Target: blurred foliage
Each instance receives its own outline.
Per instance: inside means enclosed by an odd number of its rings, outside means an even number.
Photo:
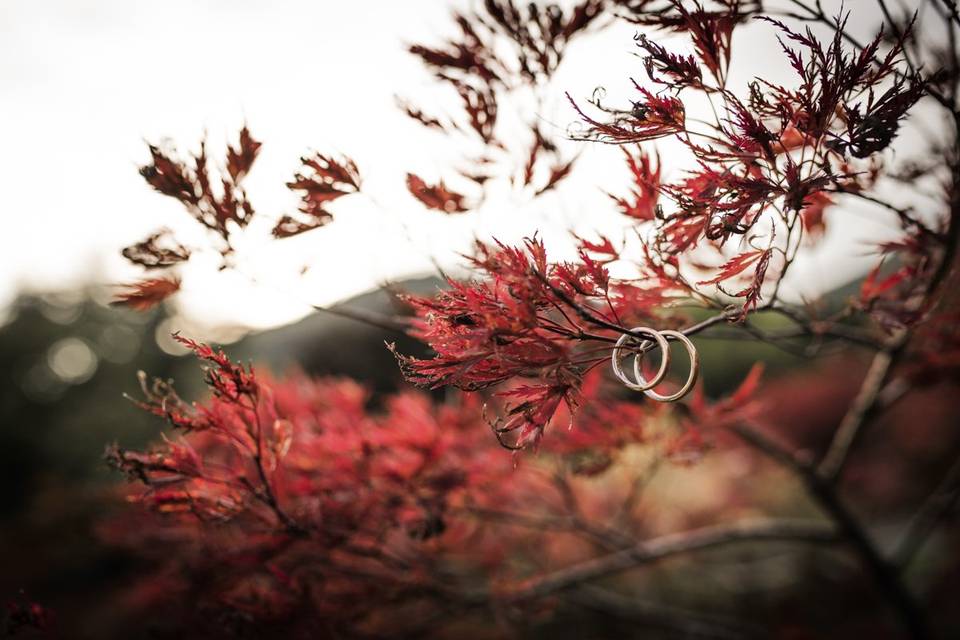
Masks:
[[[160,313],[136,314],[99,303],[93,291],[80,296],[36,296],[17,300],[0,331],[0,472],[0,598],[11,599],[22,593],[56,612],[57,628],[71,637],[163,637],[177,612],[153,611],[149,620],[136,617],[121,603],[150,561],[104,545],[97,533],[98,523],[122,506],[115,488],[122,482],[100,460],[105,445],[114,441],[136,448],[156,439],[163,425],[123,399],[122,394],[138,395],[137,370],[175,380],[185,399],[199,398],[203,387],[194,359],[168,354],[171,323]],[[836,620],[836,612],[824,604],[821,612],[801,607],[808,589],[835,594],[838,603],[851,592],[864,593],[836,571],[836,556],[794,556],[736,548],[703,556],[705,563],[675,564],[629,578],[660,611],[682,593],[684,606],[705,613],[691,624],[711,629],[710,611],[728,614],[756,609],[755,597],[765,597],[764,612],[778,622]],[[816,363],[757,341],[699,338],[707,394],[720,396],[738,385],[755,361],[766,362],[765,386],[771,424],[798,447],[821,450],[857,387],[866,360],[822,351]],[[875,426],[891,434],[887,444],[864,443],[863,462],[851,468],[846,489],[871,512],[916,502],[928,493],[942,469],[935,463],[945,449],[958,446],[949,428],[954,401],[940,389],[930,389],[896,409]],[[296,367],[312,374],[341,373],[366,381],[380,393],[401,383],[396,365],[382,341],[405,339],[353,321],[316,313],[294,325],[247,336],[225,348],[233,357],[282,373]],[[723,443],[694,468],[664,469],[646,491],[655,527],[666,529],[700,523],[698,513],[753,501],[777,511],[814,513],[810,505],[798,504],[791,484],[779,471],[760,465],[731,443]],[[596,637],[677,637],[660,629],[641,603],[586,599],[548,624],[530,626],[529,637],[582,637],[588,630]],[[935,538],[913,573],[945,598],[956,591],[944,572],[951,536]],[[386,293],[376,292],[349,301],[351,307],[396,314]],[[789,326],[780,316],[759,317],[757,327],[772,332]],[[404,286],[424,292],[439,286],[427,278]],[[792,351],[810,345],[800,339],[785,342]],[[855,604],[860,610],[878,606],[868,598]],[[842,301],[850,292],[840,290],[831,298]],[[637,470],[644,467],[643,452],[638,451]],[[418,347],[408,342],[403,345],[408,354]],[[909,447],[910,460],[899,452]]]
[[[0,325],[0,567],[0,603],[21,595],[41,599],[72,625],[83,623],[74,633],[97,638],[117,624],[116,614],[102,599],[124,584],[125,577],[138,570],[136,562],[117,549],[105,548],[94,532],[97,523],[108,511],[122,505],[114,491],[123,480],[101,461],[105,445],[116,441],[128,447],[142,447],[157,439],[163,427],[160,421],[133,406],[123,395],[139,397],[138,369],[157,377],[174,379],[184,398],[197,400],[205,388],[193,358],[183,358],[168,335],[178,328],[175,320],[166,320],[162,310],[140,313],[107,305],[99,291],[23,296],[4,311]],[[393,388],[401,381],[393,357],[383,346],[383,339],[398,340],[410,351],[418,348],[407,337],[395,336],[337,317],[315,314],[294,325],[246,337],[226,348],[234,355],[281,373],[295,367],[312,374],[342,373],[368,381],[376,391]],[[376,291],[350,301],[354,308],[389,309],[389,295]],[[409,283],[412,288],[436,286],[434,280]]]

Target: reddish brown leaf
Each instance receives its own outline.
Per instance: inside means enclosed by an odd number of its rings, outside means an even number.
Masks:
[[[530,184],[533,178],[534,168],[535,165],[542,147],[541,143],[542,138],[537,131],[536,133],[534,143],[532,147],[526,164],[524,170],[523,186],[526,186]]]
[[[805,230],[814,237],[821,236],[825,230],[826,227],[824,215],[826,209],[835,203],[835,199],[827,193],[822,191],[817,191],[807,197],[804,201],[804,205],[800,212],[801,221]]]
[[[283,216],[276,224],[272,231],[273,236],[280,239],[291,237],[324,226],[333,219],[331,214],[320,208],[312,217],[312,219],[305,221],[298,220],[288,215]]]
[[[592,241],[573,234],[578,243],[581,252],[589,254],[594,254],[602,258],[606,263],[618,259],[620,255],[620,251],[615,248],[611,240],[604,236],[600,236],[597,241]]]
[[[305,157],[301,159],[304,168],[294,176],[293,180],[286,185],[292,190],[303,192],[300,210],[309,215],[320,216],[324,204],[343,196],[360,191],[360,177],[356,164],[349,158],[338,159],[318,153],[311,157]]]
[[[711,284],[717,284],[721,291],[727,292],[718,284],[722,281],[736,277],[750,267],[755,266],[754,274],[749,286],[738,292],[727,294],[739,298],[744,298],[744,304],[738,319],[742,321],[750,310],[755,308],[762,295],[762,286],[772,253],[772,249],[757,250],[738,255],[720,267],[720,271],[717,276],[711,279],[699,282],[700,285]]]
[[[734,297],[744,298],[743,307],[737,319],[742,321],[746,316],[750,310],[755,309],[762,296],[762,289],[770,259],[773,253],[771,249],[764,250],[756,264],[753,278],[749,286],[740,291],[733,294]]]
[[[538,196],[549,190],[554,188],[560,182],[569,175],[577,158],[573,158],[568,162],[554,165],[551,169],[551,173],[546,184],[537,191],[536,194]]]
[[[407,185],[409,192],[428,208],[450,213],[461,213],[468,210],[464,203],[464,196],[448,190],[442,180],[436,185],[432,186],[425,183],[421,178],[414,174],[407,173]]]
[[[560,406],[561,402],[565,402],[572,414],[579,402],[577,387],[558,381],[551,384],[532,386],[524,385],[496,394],[510,399],[505,408],[505,415],[490,423],[491,428],[501,445],[512,450],[518,450],[531,446],[536,449],[546,429]]]
[[[692,55],[684,56],[670,53],[665,48],[650,40],[644,34],[639,34],[634,38],[639,47],[645,50],[649,55],[644,58],[644,64],[649,78],[655,82],[677,88],[702,86],[702,72]],[[658,77],[655,72],[662,75]]]
[[[463,107],[468,116],[471,127],[486,144],[498,144],[494,136],[494,128],[497,120],[498,108],[496,95],[490,87],[478,88],[460,81],[454,83],[463,103]]]
[[[882,278],[880,276],[880,272],[883,266],[882,260],[867,276],[861,285],[860,296],[862,304],[868,304],[896,287],[907,278],[913,274],[913,270],[908,267],[904,267],[897,270]]]
[[[291,190],[301,192],[301,202],[299,210],[305,219],[301,219],[288,215],[283,216],[276,224],[272,232],[275,238],[286,238],[324,226],[332,220],[332,214],[325,208],[329,203],[343,196],[358,192],[360,188],[360,177],[356,164],[349,158],[336,159],[331,156],[318,153],[311,157],[305,157],[301,159],[304,168],[287,185]]]
[[[398,107],[406,113],[406,115],[428,128],[435,128],[445,132],[446,128],[438,118],[426,115],[423,111],[417,108],[408,102],[398,97],[396,99]]]
[[[625,215],[643,221],[654,220],[659,197],[661,169],[658,154],[652,157],[640,148],[634,157],[624,146],[623,151],[632,176],[634,185],[631,199],[621,198],[608,194],[617,204],[620,210]]]
[[[697,282],[700,285],[716,284],[720,282],[737,276],[759,260],[767,252],[764,250],[749,251],[734,257],[719,268],[719,273],[713,278]]]
[[[761,362],[757,362],[751,368],[748,374],[730,397],[729,403],[734,406],[742,406],[753,397],[758,387],[764,371],[765,365]]]
[[[126,306],[139,311],[145,311],[157,305],[178,291],[181,283],[178,277],[162,277],[160,278],[148,279],[135,284],[126,285],[127,291],[118,294],[112,304]]]
[[[227,169],[234,183],[238,183],[242,178],[249,171],[255,160],[262,144],[251,136],[248,126],[244,125],[239,134],[239,147],[236,149],[228,144],[227,151]]]
[[[173,239],[170,231],[166,229],[153,234],[141,242],[127,247],[122,250],[122,255],[131,262],[147,269],[166,268],[189,259],[191,252]]]

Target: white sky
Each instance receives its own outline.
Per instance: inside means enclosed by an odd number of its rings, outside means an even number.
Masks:
[[[309,311],[302,301],[327,304],[393,279],[430,271],[430,258],[455,266],[473,234],[513,241],[538,230],[551,247],[565,244],[566,228],[611,230],[624,227],[602,190],[625,193],[626,177],[617,149],[586,144],[576,174],[556,193],[532,203],[503,189],[478,213],[453,218],[426,211],[405,191],[404,176],[410,170],[429,180],[449,175],[457,151],[395,109],[395,93],[442,112],[443,98],[416,59],[405,53],[405,43],[437,41],[451,30],[448,1],[430,0],[335,2],[328,0],[0,0],[0,307],[19,291],[61,290],[89,282],[111,283],[137,280],[139,274],[119,256],[119,250],[161,226],[171,227],[188,240],[200,238],[177,202],[150,191],[136,171],[147,158],[145,141],[170,137],[181,150],[193,150],[205,130],[215,155],[245,120],[265,145],[246,186],[257,211],[274,216],[296,209],[296,198],[283,185],[297,168],[299,156],[312,150],[346,153],[358,162],[370,198],[350,195],[334,205],[335,223],[299,238],[245,249],[244,270],[264,284],[255,287],[242,276],[199,263],[185,272],[185,290],[177,299],[177,312],[193,325],[240,324],[262,327],[289,321]],[[623,24],[599,36],[582,39],[572,47],[539,117],[562,130],[576,118],[563,99],[564,90],[584,98],[598,85],[607,86],[609,102],[630,96],[628,77],[645,78],[632,43],[633,28]],[[832,217],[833,228],[825,246],[795,266],[793,292],[811,295],[841,283],[871,264],[851,242],[883,237],[884,227],[869,223],[862,206],[848,215]],[[789,79],[769,26],[752,26],[735,41],[734,84],[762,74]],[[664,158],[668,176],[684,167],[671,167],[669,152]]]

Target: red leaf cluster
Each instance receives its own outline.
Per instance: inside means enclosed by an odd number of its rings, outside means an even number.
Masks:
[[[642,100],[633,102],[632,107],[629,111],[620,111],[604,107],[597,101],[592,101],[593,105],[613,118],[608,122],[601,122],[592,118],[585,113],[567,93],[567,98],[580,117],[589,125],[582,139],[616,144],[637,143],[680,133],[685,130],[685,110],[682,102],[673,96],[658,96],[641,87],[634,82],[634,86],[643,96]]]
[[[200,151],[186,160],[178,159],[174,150],[166,151],[155,145],[149,145],[152,162],[140,168],[140,173],[150,186],[160,193],[178,200],[198,222],[215,232],[229,245],[229,237],[232,231],[230,225],[243,229],[252,219],[254,210],[243,189],[242,183],[257,157],[261,144],[252,137],[245,125],[240,132],[238,148],[227,146],[227,173],[215,179],[211,176],[205,142],[201,142]],[[219,194],[214,186],[214,182],[219,182]]]
[[[436,406],[426,396],[408,391],[389,397],[372,410],[368,390],[349,380],[328,378],[312,380],[297,376],[281,382],[230,361],[220,350],[179,337],[207,366],[205,377],[213,396],[202,403],[182,402],[167,381],[144,382],[144,397],[139,406],[165,419],[176,433],[144,452],[111,445],[105,458],[143,488],[133,496],[157,516],[142,524],[120,521],[110,535],[117,542],[164,547],[163,566],[179,575],[216,570],[200,596],[204,603],[243,609],[253,618],[294,614],[339,625],[376,624],[381,615],[403,615],[397,599],[464,588],[436,563],[450,559],[490,580],[509,564],[504,546],[518,543],[477,525],[470,515],[474,510],[502,509],[521,496],[546,493],[535,470],[513,470],[513,462],[494,445],[479,420],[479,406],[468,398]],[[621,447],[643,440],[643,416],[635,404],[607,400],[607,412],[598,406],[577,419],[577,427],[556,440],[555,455],[569,458],[581,473],[596,474],[608,465]],[[569,389],[517,386],[501,395],[508,405],[507,422],[498,426],[522,441],[538,439],[540,423],[563,402],[570,404]],[[598,385],[591,383],[589,393],[593,398]],[[170,580],[162,574],[148,579]]]
[[[381,416],[367,411],[368,392],[352,381],[331,379],[312,382],[297,377],[282,386],[230,361],[222,351],[175,336],[207,364],[205,379],[214,396],[205,404],[186,404],[166,381],[143,382],[144,397],[137,405],[165,419],[181,436],[144,453],[113,446],[106,452],[110,463],[147,487],[140,500],[157,511],[246,526],[257,521],[269,524],[290,539],[299,539],[308,530],[324,537],[323,552],[332,556],[340,550],[355,554],[359,548],[376,548],[377,540],[392,527],[420,537],[430,534],[422,526],[442,518],[450,496],[468,482],[483,482],[484,474],[503,472],[503,467],[470,444],[484,435],[474,424],[465,425],[456,411],[431,408],[424,397],[409,392],[392,399]]]
[[[323,226],[332,220],[333,216],[326,208],[328,204],[345,195],[360,192],[360,176],[356,164],[349,158],[336,159],[331,156],[318,153],[311,157],[305,157],[301,159],[303,167],[286,186],[292,190],[301,193],[300,218],[284,215],[273,228],[273,235],[278,238],[287,238]]]
[[[589,32],[592,25],[603,15],[607,4],[602,0],[584,0],[572,7],[555,4],[518,4],[510,0],[487,0],[474,12],[453,14],[459,33],[440,47],[413,45],[409,51],[421,59],[439,81],[453,89],[460,98],[461,113],[442,118],[431,115],[406,101],[400,100],[401,109],[420,124],[449,134],[460,133],[484,143],[485,148],[480,157],[470,153],[467,159],[472,166],[468,169],[458,169],[458,173],[480,185],[493,178],[513,176],[515,186],[530,187],[534,198],[553,189],[572,171],[574,159],[563,157],[557,145],[543,134],[537,123],[522,122],[532,135],[532,144],[525,153],[528,162],[520,168],[512,164],[502,171],[500,166],[515,156],[510,147],[517,136],[501,137],[497,129],[504,100],[510,101],[519,88],[536,89],[545,85],[559,66],[568,45],[576,36]],[[545,165],[543,171],[534,171],[537,165]]]
[[[486,82],[507,82],[515,75],[519,75],[529,82],[537,82],[554,72],[562,59],[567,45],[574,36],[587,31],[597,18],[601,16],[604,2],[600,0],[583,0],[568,10],[553,2],[545,5],[529,4],[518,5],[510,0],[483,0],[482,11],[472,14],[455,14],[455,19],[460,30],[459,38],[447,41],[446,48],[434,48],[418,45],[410,47],[411,53],[417,55],[443,79],[454,73],[478,76]],[[508,62],[496,52],[496,38],[502,38],[509,43],[512,55]]]
[[[699,1],[692,2],[692,9],[687,7],[682,0],[668,0],[667,6],[659,10],[650,10],[642,5],[635,11],[632,21],[638,24],[689,35],[700,63],[710,72],[721,88],[724,84],[731,57],[731,41],[734,28],[760,9],[760,2],[743,2],[736,0],[717,3],[724,5],[724,9],[717,11],[707,11]],[[684,80],[683,86],[698,86],[700,71],[693,75],[682,73],[678,78]],[[666,63],[668,67],[676,67],[659,51],[648,49],[654,59],[653,65]],[[691,70],[692,60],[674,59],[674,63]]]
[[[649,39],[643,34],[638,34],[635,38],[637,45],[648,53],[644,60],[644,66],[651,81],[676,89],[688,87],[697,88],[703,87],[702,80],[702,71],[692,55],[684,56],[670,53],[664,47]]]
[[[482,280],[450,283],[450,290],[412,301],[418,315],[413,334],[430,344],[437,356],[426,361],[399,357],[408,379],[431,388],[448,384],[471,391],[501,384],[508,386],[504,415],[492,423],[501,443],[511,448],[535,443],[558,411],[577,407],[584,374],[610,354],[597,344],[620,337],[635,320],[654,318],[658,327],[670,322],[657,314],[678,299],[701,301],[720,309],[729,303],[721,297],[712,298],[685,280],[685,269],[703,267],[697,252],[732,257],[699,282],[741,301],[738,313],[723,312],[726,319],[741,319],[761,307],[765,289],[773,295],[762,307],[775,305],[779,279],[795,258],[805,232],[809,240],[823,231],[823,210],[835,203],[837,193],[862,195],[876,173],[876,155],[893,141],[899,121],[924,91],[922,79],[903,72],[903,35],[881,55],[879,36],[864,49],[850,54],[842,45],[842,20],[836,37],[824,44],[808,30],[804,36],[772,20],[802,51],[783,46],[785,54],[799,76],[798,85],[788,88],[757,80],[743,99],[726,86],[733,30],[761,9],[758,3],[730,1],[709,12],[701,3],[669,0],[656,8],[652,2],[627,3],[639,23],[690,37],[696,56],[677,56],[644,36],[637,37],[650,79],[677,93],[655,93],[633,82],[641,97],[624,110],[604,106],[596,97],[589,102],[605,117],[590,116],[567,96],[586,127],[579,139],[623,145],[674,136],[695,157],[694,168],[673,182],[663,182],[660,163],[647,151],[625,152],[633,183],[630,197],[611,196],[621,213],[640,224],[643,259],[637,265],[638,279],[612,278],[607,266],[624,258],[608,239],[582,243],[576,262],[550,264],[541,243],[529,240],[523,248],[479,246],[473,260]],[[472,71],[465,58],[443,63],[489,88],[505,84],[509,66],[479,34],[485,22],[460,19],[464,47],[486,66]],[[716,122],[702,121],[688,127],[682,91],[705,93],[716,109]],[[551,147],[537,127],[518,184],[531,185],[539,155]],[[520,13],[502,10],[507,22],[519,19]],[[438,209],[445,198],[433,198],[430,204]],[[727,292],[731,280],[745,284]],[[872,162],[858,165],[858,159],[868,156]],[[873,280],[865,286],[872,296]]]
[[[498,436],[518,431],[515,441],[500,440],[511,448],[535,443],[562,402],[571,412],[578,403],[576,393],[585,372],[609,359],[611,342],[630,326],[649,320],[669,301],[688,294],[686,286],[667,273],[667,267],[651,262],[643,266],[643,278],[633,282],[612,281],[605,263],[618,259],[618,254],[607,238],[600,244],[585,243],[578,262],[549,263],[542,242],[529,238],[522,248],[478,244],[472,264],[486,279],[468,282],[448,281],[449,288],[432,298],[408,297],[417,314],[412,334],[430,345],[437,355],[427,360],[397,355],[407,379],[428,389],[449,385],[472,392],[515,379],[527,381],[506,392],[506,417],[493,423]],[[590,256],[601,252],[603,262]]]
[[[803,51],[782,46],[801,82],[793,89],[758,81],[750,85],[749,100],[742,100],[725,86],[732,30],[760,8],[740,2],[724,3],[724,10],[708,11],[698,2],[689,5],[673,0],[657,8],[643,2],[631,8],[638,23],[689,35],[698,59],[674,55],[642,34],[636,40],[646,53],[645,62],[650,79],[677,91],[695,91],[719,97],[725,115],[705,131],[687,129],[682,101],[676,96],[655,95],[635,84],[644,97],[627,109],[614,109],[592,99],[591,103],[608,117],[602,121],[584,113],[571,98],[572,106],[588,126],[581,138],[625,145],[674,135],[698,161],[695,169],[673,183],[661,184],[659,165],[655,170],[645,153],[629,161],[635,185],[632,199],[612,197],[622,214],[653,225],[655,232],[650,245],[661,263],[672,263],[705,245],[723,255],[727,242],[744,238],[764,238],[768,248],[736,258],[700,284],[718,284],[756,262],[750,285],[731,295],[744,299],[740,317],[758,306],[772,251],[783,251],[786,266],[793,260],[802,232],[810,239],[822,233],[824,209],[836,202],[832,193],[862,193],[874,166],[865,171],[855,166],[856,159],[873,156],[890,145],[901,119],[925,91],[921,77],[899,71],[909,25],[881,56],[881,35],[853,54],[843,48],[841,19],[834,39],[824,44],[808,30],[804,35],[766,17]],[[660,194],[674,203],[673,210],[658,208]],[[716,84],[704,82],[701,66],[711,73]]]
[[[179,201],[193,219],[211,232],[219,241],[218,251],[224,258],[233,252],[232,235],[248,226],[254,215],[254,209],[245,192],[243,182],[257,158],[261,145],[244,125],[239,134],[237,146],[227,144],[225,172],[216,177],[212,176],[205,141],[201,142],[200,151],[186,159],[178,158],[174,149],[166,149],[150,144],[151,163],[140,167],[140,174],[155,191]],[[122,254],[128,261],[144,269],[171,269],[189,260],[192,252],[177,241],[169,230],[164,229],[150,235],[144,240],[122,249]],[[128,290],[117,297],[116,303],[140,310],[152,308],[179,290],[181,281],[177,275],[169,274],[148,279],[128,286]]]
[[[518,385],[499,394],[506,417],[492,425],[512,447],[538,442],[543,423],[556,413],[569,420],[578,397],[587,402],[569,430],[562,430],[519,468],[495,446],[479,420],[480,406],[469,397],[450,398],[442,404],[409,390],[373,402],[367,389],[347,379],[293,377],[277,380],[230,361],[222,351],[177,336],[207,365],[205,379],[213,395],[201,403],[184,403],[166,381],[144,382],[144,397],[139,406],[165,419],[174,432],[146,451],[130,450],[115,444],[107,449],[106,460],[132,480],[131,497],[146,508],[145,513],[129,512],[102,531],[113,541],[153,553],[157,572],[144,574],[142,581],[164,586],[148,605],[184,596],[197,611],[243,611],[247,620],[335,628],[348,637],[367,632],[409,635],[418,628],[406,607],[412,599],[433,613],[466,604],[479,587],[496,599],[495,585],[513,574],[517,559],[530,552],[524,528],[494,526],[500,520],[531,518],[538,509],[559,503],[559,518],[578,518],[577,498],[587,488],[576,477],[602,474],[629,445],[659,440],[666,454],[683,463],[708,444],[707,430],[749,415],[754,374],[733,397],[712,406],[699,397],[677,434],[652,434],[647,427],[651,410],[606,392],[597,373],[587,376],[578,392],[568,386]],[[202,590],[184,590],[179,581],[204,578]],[[589,504],[601,507],[610,501],[598,494]],[[544,541],[548,531],[531,531],[537,540]]]
[[[854,158],[865,158],[888,147],[898,131],[900,121],[923,94],[926,83],[918,74],[908,75],[896,72],[903,50],[903,39],[911,33],[910,26],[903,30],[902,37],[881,57],[880,52],[883,34],[879,34],[856,54],[848,54],[843,48],[843,34],[846,28],[846,19],[840,20],[833,39],[826,45],[816,38],[809,28],[802,34],[769,17],[761,17],[779,28],[789,40],[806,49],[807,57],[781,41],[781,45],[801,83],[798,90],[790,91],[776,86],[777,110],[802,133],[816,140],[836,129],[829,146],[843,153],[849,152]],[[881,83],[892,75],[895,80],[882,90]],[[866,104],[855,101],[865,94]]]
[[[205,142],[201,142],[200,151],[186,160],[177,159],[174,151],[150,145],[152,163],[141,167],[140,173],[155,190],[179,201],[196,221],[211,231],[219,242],[215,249],[221,256],[221,269],[232,267],[235,258],[234,235],[246,230],[255,215],[242,184],[257,158],[261,145],[245,126],[240,130],[236,146],[228,144],[225,156],[225,170],[218,180],[211,177]],[[302,168],[286,186],[301,195],[299,214],[281,216],[273,225],[272,236],[279,239],[291,237],[325,225],[332,220],[328,205],[342,196],[360,192],[360,173],[352,160],[318,153],[301,159]],[[122,250],[123,257],[143,269],[169,269],[189,260],[193,253],[177,241],[169,230],[164,229]],[[169,275],[142,281],[118,301],[138,309],[150,308],[179,288],[180,277]],[[221,184],[219,190],[211,185],[217,181]]]

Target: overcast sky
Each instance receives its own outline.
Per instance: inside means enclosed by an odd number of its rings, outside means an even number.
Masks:
[[[190,266],[175,307],[184,321],[213,325],[224,323],[263,327],[289,321],[309,311],[305,303],[328,304],[392,279],[431,271],[431,259],[453,266],[473,235],[514,240],[537,231],[562,251],[568,225],[583,232],[623,228],[602,190],[623,192],[626,177],[615,149],[584,144],[577,172],[561,189],[532,203],[505,192],[474,214],[452,218],[426,211],[406,193],[403,180],[408,170],[430,179],[449,174],[456,150],[397,112],[394,94],[442,105],[436,86],[403,45],[413,42],[436,42],[451,30],[450,3],[434,0],[340,2],[306,0],[0,0],[0,307],[19,291],[57,291],[90,282],[110,283],[136,280],[139,274],[122,260],[118,250],[165,225],[189,241],[201,239],[178,203],[150,191],[136,171],[147,159],[145,140],[171,139],[182,149],[193,149],[206,131],[214,154],[245,120],[265,145],[247,186],[256,208],[275,217],[296,207],[296,198],[283,186],[307,151],[342,152],[357,160],[369,195],[341,199],[334,224],[293,240],[245,248],[244,274],[218,271],[211,263]],[[633,27],[623,25],[576,42],[553,84],[554,93],[537,116],[548,127],[563,131],[575,118],[561,94],[588,96],[597,85],[606,86],[611,99],[629,96],[628,78],[644,76],[632,44]],[[791,275],[795,294],[816,294],[858,274],[870,264],[849,242],[882,238],[885,226],[866,222],[873,213],[857,207],[848,215],[835,217],[826,245],[802,261]],[[735,43],[733,83],[760,74],[788,78],[769,28],[752,26]],[[676,170],[666,153],[667,175]]]

